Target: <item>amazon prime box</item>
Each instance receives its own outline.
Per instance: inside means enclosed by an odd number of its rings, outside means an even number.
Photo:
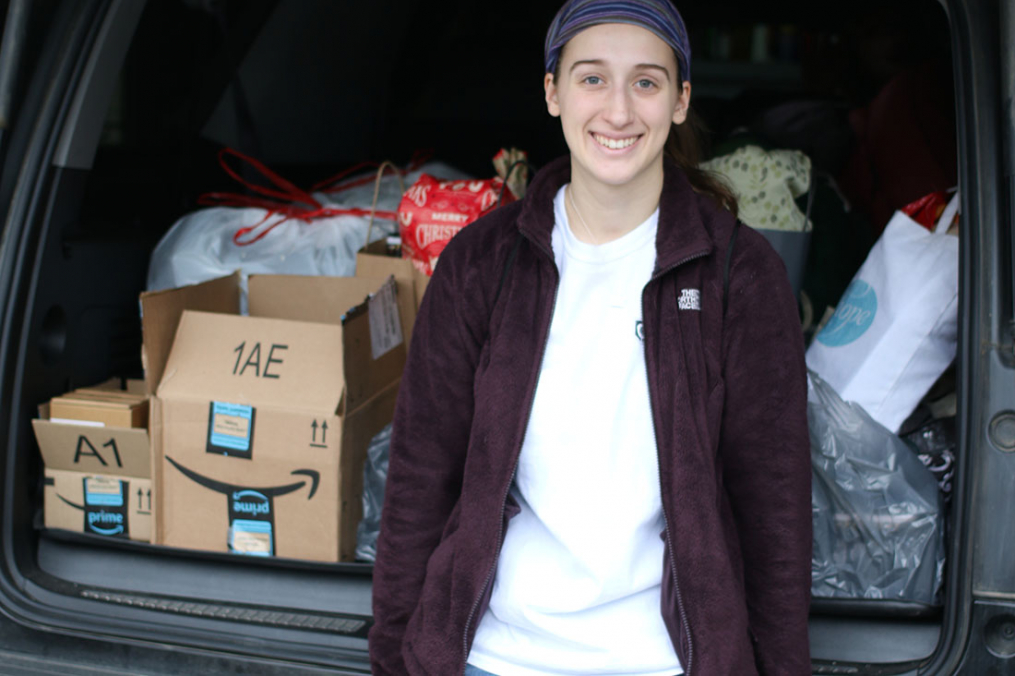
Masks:
[[[369,440],[391,420],[405,356],[394,279],[281,276],[265,275],[248,279],[249,315],[191,310],[173,294],[201,295],[191,287],[142,296],[144,320],[160,324],[159,333],[175,323],[173,341],[151,341],[145,327],[146,357],[150,379],[160,372],[152,414],[159,518],[155,540],[161,544],[194,549],[331,562],[354,559],[356,527],[361,517],[363,465]],[[228,284],[220,283],[211,293],[228,292]]]
[[[44,523],[47,528],[56,528],[150,542],[153,525],[152,467],[148,429],[129,426],[129,418],[122,427],[107,425],[103,421],[62,418],[50,415],[50,403],[40,407],[40,416],[32,422],[45,466],[43,499]]]

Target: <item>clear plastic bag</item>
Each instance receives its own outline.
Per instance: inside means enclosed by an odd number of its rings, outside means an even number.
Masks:
[[[388,424],[370,442],[364,467],[363,502],[363,517],[358,526],[356,554],[357,560],[373,562],[376,558],[376,545],[380,527],[381,512],[387,475],[392,425]]]
[[[327,217],[315,217],[309,220],[272,213],[264,208],[223,206],[200,209],[180,218],[163,237],[152,253],[146,288],[153,291],[199,283],[241,270],[244,308],[247,276],[253,274],[275,274],[351,276],[355,273],[356,253],[366,243],[370,222],[369,213],[373,206],[374,183],[362,185],[336,193],[313,193],[312,197],[327,210],[366,210],[364,215],[345,214]],[[394,212],[401,198],[400,182],[393,174],[382,177],[376,208],[381,211]],[[465,174],[441,162],[430,162],[407,174],[404,181],[409,184],[425,172],[448,178],[468,178]],[[369,237],[373,241],[398,233],[396,222],[377,218]],[[237,233],[251,228],[237,243]]]
[[[944,573],[943,504],[936,479],[904,441],[873,420],[858,404],[843,401],[832,388],[811,371],[809,375],[808,409],[813,475],[812,500],[814,543],[812,562],[812,596],[819,597],[882,599],[936,604]]]

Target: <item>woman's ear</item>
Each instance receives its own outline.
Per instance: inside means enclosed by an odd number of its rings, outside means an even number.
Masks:
[[[687,117],[691,93],[691,87],[690,83],[685,81],[683,84],[682,90],[678,96],[678,98],[672,119],[673,123],[678,125],[683,123]]]
[[[553,73],[546,73],[544,79],[545,98],[549,114],[554,117],[560,117],[560,110],[557,87]]]

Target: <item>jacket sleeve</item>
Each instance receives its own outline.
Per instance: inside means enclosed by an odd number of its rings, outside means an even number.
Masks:
[[[727,316],[724,326],[724,378],[726,389],[720,447],[724,485],[734,514],[742,552],[749,624],[758,668],[762,676],[802,676],[811,674],[808,633],[812,544],[810,451],[806,409],[807,393],[803,341],[795,300],[781,259],[759,235],[743,226],[730,274]]]
[[[444,528],[461,490],[463,468],[473,415],[473,380],[482,341],[481,328],[462,319],[479,314],[468,310],[470,302],[479,302],[477,295],[463,292],[468,286],[456,270],[456,242],[452,241],[442,256],[427,289],[417,317],[394,416],[389,465],[373,579],[373,606],[374,624],[369,633],[369,648],[373,674],[404,676],[407,672],[402,653],[403,638],[407,625],[420,600],[428,559],[438,544]]]

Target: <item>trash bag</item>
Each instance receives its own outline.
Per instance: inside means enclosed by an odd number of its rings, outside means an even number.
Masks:
[[[381,515],[388,465],[392,426],[390,423],[371,439],[364,468],[363,501],[363,517],[358,526],[356,554],[357,560],[372,562],[376,560],[376,546],[380,528]]]
[[[926,405],[922,404],[904,424],[898,435],[916,450],[917,456],[936,478],[947,509],[950,502],[956,470],[956,459],[957,437],[955,416],[934,417]]]
[[[352,177],[348,183],[329,192],[306,193],[261,165],[255,164],[274,184],[285,186],[293,193],[291,200],[277,198],[270,202],[262,198],[231,194],[209,194],[205,204],[219,203],[227,205],[200,209],[182,217],[165,234],[152,253],[146,288],[153,291],[200,283],[241,270],[241,305],[246,308],[246,279],[250,274],[274,274],[351,276],[355,273],[356,253],[367,241],[373,207],[374,173]],[[382,178],[376,206],[378,215],[369,234],[371,242],[397,233],[395,212],[402,195],[400,179],[389,173]],[[469,178],[465,174],[441,162],[428,162],[407,172],[404,179],[407,185],[426,172],[454,179]],[[233,152],[249,162],[255,161]]]
[[[944,551],[942,499],[934,476],[905,442],[872,419],[858,404],[846,402],[813,372],[809,372],[808,407],[813,475],[812,490],[812,513],[814,537],[812,564],[812,596],[817,597],[879,599],[936,604],[943,579]]]

